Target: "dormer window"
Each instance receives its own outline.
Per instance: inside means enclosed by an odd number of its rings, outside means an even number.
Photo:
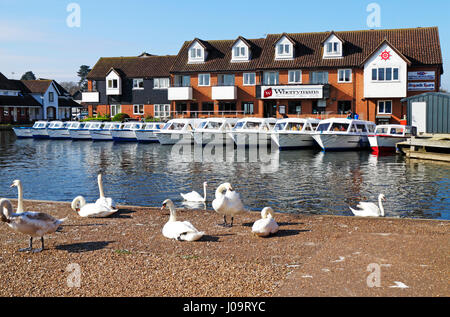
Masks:
[[[288,44],[279,44],[278,47],[278,54],[279,56],[283,55],[287,55],[290,54],[290,45]]]
[[[235,62],[249,61],[250,59],[250,46],[247,41],[243,38],[239,37],[235,42],[233,46],[232,47],[232,61]]]
[[[339,42],[328,42],[326,47],[327,53],[328,54],[335,54],[339,53]]]
[[[191,59],[201,59],[202,57],[202,49],[198,48],[191,48],[190,51],[190,55]]]
[[[277,42],[275,46],[275,59],[293,59],[294,57],[294,43],[287,35],[283,35]]]
[[[339,58],[343,57],[343,40],[335,34],[331,33],[326,40],[322,42],[324,49],[323,54],[323,58]]]
[[[188,53],[188,62],[191,63],[202,63],[206,61],[207,56],[207,52],[205,47],[202,43],[198,42],[201,41],[197,39],[192,42],[192,43],[189,48]]]

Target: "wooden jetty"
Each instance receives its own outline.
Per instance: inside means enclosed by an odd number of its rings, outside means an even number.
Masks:
[[[398,143],[397,146],[398,150],[409,158],[441,161],[450,162],[450,134],[422,134],[422,135],[410,138],[406,141]]]

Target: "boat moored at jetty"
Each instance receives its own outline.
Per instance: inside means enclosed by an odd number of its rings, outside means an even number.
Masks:
[[[186,144],[193,144],[193,134],[194,130],[200,122],[200,119],[172,119],[167,122],[161,130],[157,133],[159,142],[163,145]]]
[[[104,122],[102,127],[98,128],[93,128],[89,130],[89,132],[93,141],[113,141],[113,139],[111,131],[115,129],[120,129],[122,125],[122,123],[118,122]]]
[[[157,132],[159,132],[163,126],[163,123],[147,122],[145,124],[144,122],[142,129],[138,130],[135,130],[135,132],[136,138],[138,142],[152,143],[156,143],[159,142]]]
[[[368,138],[372,151],[375,153],[395,152],[397,143],[405,141],[413,135],[415,135],[417,130],[416,127],[394,124],[389,124],[385,125],[378,125],[374,133],[369,134]]]
[[[115,142],[130,142],[137,141],[136,135],[135,131],[138,130],[142,129],[143,123],[141,122],[125,122],[127,123],[123,123],[119,129],[112,129],[111,132],[112,137]]]
[[[13,130],[17,138],[32,138],[33,136],[32,131],[32,127],[13,127]]]
[[[234,142],[229,133],[238,120],[237,118],[208,118],[201,122],[201,124],[195,129],[194,134],[194,140],[196,144],[203,145],[209,144],[220,145],[233,144]]]
[[[74,122],[68,129],[69,132],[72,140],[91,140],[91,137],[89,131],[93,123],[91,122],[86,122],[88,123],[82,122]]]
[[[315,131],[320,121],[321,120],[310,118],[287,118],[278,120],[274,128],[271,132],[271,136],[272,140],[276,143],[280,150],[287,149],[291,149],[308,147],[312,147],[315,143],[312,135]]]
[[[31,129],[32,134],[33,138],[38,139],[48,139],[49,137],[48,131],[47,129],[50,123],[46,121],[36,121]]]
[[[252,145],[259,145],[263,143],[270,144],[271,137],[270,133],[277,121],[275,118],[264,118],[246,117],[248,118],[243,118],[237,121],[231,132],[229,132],[229,136],[232,138],[236,145],[243,145],[247,146]]]
[[[341,150],[364,149],[369,147],[368,134],[375,132],[376,125],[372,122],[361,120],[338,118],[329,118],[331,119],[322,120],[319,124],[314,134],[312,135],[315,140],[323,150]]]
[[[68,127],[72,125],[73,122],[52,121],[49,126],[48,129],[48,133],[50,138],[53,139],[71,139],[70,134],[68,130]]]

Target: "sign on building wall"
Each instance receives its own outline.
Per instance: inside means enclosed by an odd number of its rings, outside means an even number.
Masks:
[[[323,85],[310,85],[308,86],[261,86],[261,95],[263,99],[323,99]]]
[[[434,91],[435,89],[435,83],[433,82],[414,82],[412,83],[408,83],[408,91]]]
[[[435,80],[435,72],[433,71],[416,71],[412,72],[408,72],[408,80]]]

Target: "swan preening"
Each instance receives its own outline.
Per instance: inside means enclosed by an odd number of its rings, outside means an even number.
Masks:
[[[355,216],[368,217],[384,217],[385,213],[384,208],[382,202],[387,200],[386,199],[384,195],[385,194],[380,194],[378,198],[378,207],[375,203],[367,202],[361,202],[356,206],[360,209],[354,209],[350,207],[349,207],[352,212]]]
[[[1,221],[7,223],[9,227],[19,232],[30,236],[30,243],[28,248],[19,249],[20,252],[28,251],[37,252],[41,252],[44,248],[44,235],[54,233],[58,228],[66,219],[57,219],[47,214],[38,212],[31,212],[13,213],[13,208],[11,202],[7,199],[0,199]],[[41,241],[41,248],[33,250],[32,247],[32,243],[33,237],[40,237]]]
[[[98,182],[100,197],[95,203],[91,203],[87,204],[85,198],[82,196],[78,196],[73,200],[71,204],[71,208],[75,211],[82,217],[89,217],[96,218],[107,217],[113,214],[119,210],[115,208],[115,204],[112,198],[106,198],[104,194],[103,186],[102,181],[102,176],[100,173],[98,176]]]
[[[206,202],[207,190],[206,191],[207,186],[207,182],[204,182],[203,184],[204,196],[202,197],[198,192],[194,191],[191,192],[186,194],[180,194],[183,198],[185,201],[192,202]]]
[[[176,215],[176,211],[175,207],[173,203],[170,199],[166,199],[163,203],[161,210],[162,210],[166,207],[168,207],[170,211],[170,215],[169,220],[164,226],[162,232],[165,237],[171,239],[175,239],[181,241],[195,241],[200,239],[204,234],[204,232],[199,232],[190,222],[186,221],[182,222],[177,220]]]
[[[245,211],[239,194],[236,192],[234,190],[230,183],[224,183],[219,186],[216,191],[215,196],[216,197],[212,203],[214,210],[218,213],[224,215],[224,221],[223,226],[233,227],[234,216],[240,213]],[[231,216],[231,224],[228,226],[226,218],[227,216]],[[225,194],[222,193],[226,190]]]
[[[275,233],[279,231],[279,227],[274,218],[274,214],[273,209],[269,207],[265,207],[261,212],[261,216],[262,218],[256,221],[255,222],[252,227],[252,233],[253,233],[258,236],[265,237]]]

